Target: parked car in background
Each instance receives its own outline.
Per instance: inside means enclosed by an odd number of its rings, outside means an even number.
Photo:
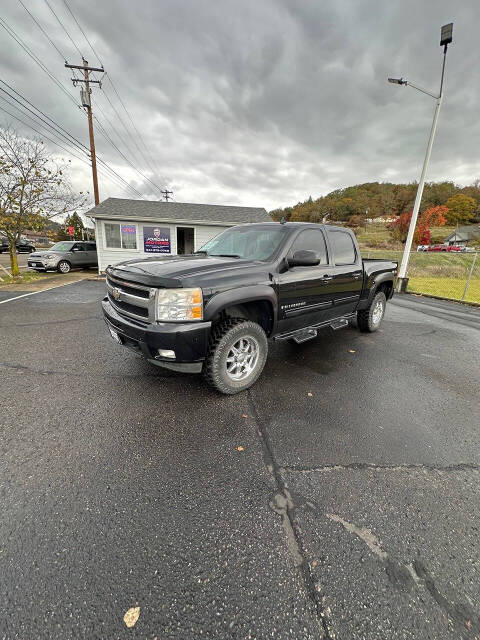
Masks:
[[[16,249],[17,253],[31,253],[36,250],[35,246],[25,240],[20,240],[16,245]],[[9,253],[9,243],[7,237],[2,237],[0,244],[0,253]]]
[[[440,244],[442,245],[433,245],[427,248],[426,250],[430,252],[460,252],[464,251],[464,247],[459,245],[446,245]]]
[[[31,253],[28,259],[28,267],[34,270],[39,271],[57,270],[61,273],[69,273],[72,268],[86,268],[98,266],[96,246],[95,242],[77,241],[60,241],[45,251]]]

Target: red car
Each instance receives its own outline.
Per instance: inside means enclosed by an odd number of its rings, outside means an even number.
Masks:
[[[431,252],[462,252],[464,249],[464,247],[457,245],[433,245],[424,250]]]

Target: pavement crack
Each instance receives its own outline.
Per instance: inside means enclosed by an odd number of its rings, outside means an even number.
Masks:
[[[261,420],[249,389],[247,395],[250,415],[254,418],[257,433],[262,448],[265,465],[276,487],[276,492],[269,504],[271,509],[281,517],[287,541],[287,545],[296,566],[302,576],[307,596],[313,606],[316,616],[316,620],[319,626],[320,637],[326,640],[334,640],[335,635],[332,629],[329,614],[330,610],[319,598],[319,593],[304,550],[298,528],[294,520],[295,505],[292,496],[284,482],[281,473],[281,469],[275,460],[271,443],[267,429]]]
[[[397,589],[407,592],[411,592],[415,589],[424,588],[428,591],[433,599],[453,623],[457,624],[465,637],[472,637],[469,632],[477,637],[480,631],[480,617],[469,603],[460,601],[455,594],[444,595],[437,587],[433,577],[418,557],[411,563],[405,564],[394,559],[385,551],[377,538],[370,529],[361,527],[345,520],[337,514],[325,513],[327,518],[343,526],[346,531],[362,540],[366,545],[380,560],[390,581]],[[306,503],[310,510],[317,513],[315,506],[311,503]]]
[[[353,524],[346,521],[338,515],[326,513],[326,516],[330,519],[341,524],[346,530],[360,538],[377,556],[384,560],[388,557],[386,552],[382,548],[380,543],[370,529],[365,528],[361,528]]]
[[[279,468],[280,473],[322,473],[347,470],[363,470],[386,471],[419,471],[430,472],[434,471],[443,472],[472,471],[480,471],[480,465],[473,463],[460,463],[449,465],[407,464],[379,464],[363,462],[356,463],[323,465],[324,466],[314,467],[287,466]]]

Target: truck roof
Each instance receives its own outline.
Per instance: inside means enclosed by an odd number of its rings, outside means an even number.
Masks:
[[[304,222],[293,222],[287,221],[283,223],[275,221],[270,222],[254,223],[249,223],[237,226],[250,226],[263,227],[276,226],[280,225],[286,228],[311,227],[327,227],[329,228],[347,231],[352,231],[347,227],[337,225],[333,225],[326,223]]]

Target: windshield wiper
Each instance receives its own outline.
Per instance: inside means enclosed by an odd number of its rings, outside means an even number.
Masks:
[[[241,256],[237,254],[207,254],[211,257],[219,257],[236,258],[241,258]]]

